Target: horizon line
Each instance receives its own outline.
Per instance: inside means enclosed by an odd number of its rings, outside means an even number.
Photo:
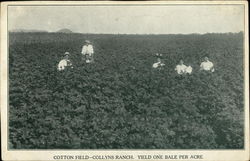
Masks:
[[[214,32],[198,33],[89,33],[75,32],[71,31],[73,32],[66,32],[50,31],[42,30],[32,31],[34,29],[31,29],[31,31],[25,30],[23,31],[11,31],[11,30],[7,32],[14,33],[49,33],[56,34],[54,33],[67,34],[77,34],[94,35],[197,35],[214,34],[233,34],[244,33],[244,31],[232,32]]]

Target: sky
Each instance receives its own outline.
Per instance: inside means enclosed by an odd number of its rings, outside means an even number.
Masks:
[[[50,32],[54,32],[64,28],[68,28],[74,32],[83,33],[94,33],[117,34],[168,34],[213,33],[240,32],[244,30],[244,5],[172,5],[168,5],[164,6],[48,6],[8,6],[8,30],[23,29],[45,30]]]

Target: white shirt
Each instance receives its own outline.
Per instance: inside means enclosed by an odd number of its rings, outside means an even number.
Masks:
[[[186,73],[187,66],[183,64],[181,65],[177,65],[175,69],[176,70],[178,74],[182,74]]]
[[[156,68],[166,65],[164,63],[158,62],[156,63],[154,63],[152,67],[155,68]]]
[[[201,69],[206,71],[210,71],[210,69],[213,73],[214,72],[213,63],[209,61],[205,61],[207,62],[202,62],[200,66]]]
[[[191,74],[192,72],[192,67],[190,66],[189,65],[186,69],[186,73]]]
[[[65,69],[65,67],[70,66],[72,65],[70,61],[68,59],[68,61],[65,59],[63,59],[59,62],[58,66],[58,70],[61,71]]]
[[[84,55],[89,54],[90,56],[94,53],[93,46],[91,45],[84,45],[82,48],[82,52],[80,52]]]

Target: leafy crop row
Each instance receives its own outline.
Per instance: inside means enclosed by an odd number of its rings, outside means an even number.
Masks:
[[[35,33],[10,33],[9,52],[9,147],[17,149],[73,149],[167,149],[235,149],[244,147],[244,137],[243,70],[243,33],[233,34],[178,35],[98,35]],[[93,42],[95,53],[95,64],[86,64],[79,59],[81,48],[85,39],[89,39]],[[194,74],[180,78],[174,71],[175,66],[181,58],[188,64],[194,67]],[[66,50],[70,52],[74,68],[59,73],[55,68]],[[216,72],[212,74],[198,72],[200,62],[204,56],[208,56],[215,65]],[[152,54],[157,52],[162,53],[166,67],[160,71],[151,69],[152,63],[156,61]]]

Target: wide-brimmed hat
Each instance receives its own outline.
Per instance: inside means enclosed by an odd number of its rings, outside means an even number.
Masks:
[[[65,55],[70,55],[70,53],[69,52],[65,52],[64,55],[67,56]]]
[[[85,40],[85,43],[90,43],[90,41],[89,40]]]
[[[162,57],[162,54],[160,53],[156,53],[154,54],[158,57]]]

